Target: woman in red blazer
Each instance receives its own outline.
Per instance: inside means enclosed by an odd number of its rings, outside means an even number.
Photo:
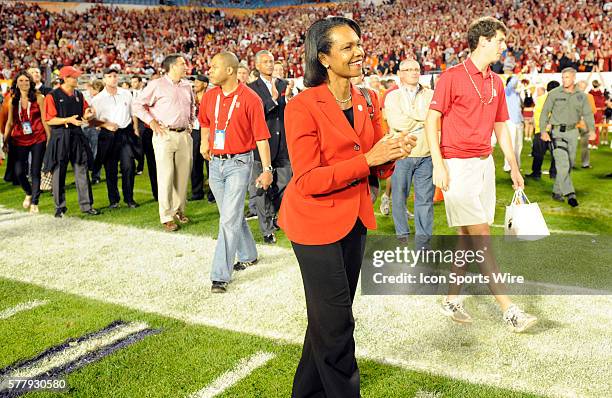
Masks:
[[[391,176],[394,160],[407,155],[416,143],[413,137],[402,135],[398,138],[382,140],[381,115],[377,99],[371,91],[371,108],[361,91],[350,84],[350,78],[360,76],[364,57],[359,26],[352,20],[340,17],[330,17],[313,23],[306,34],[305,51],[306,63],[304,85],[310,88],[292,99],[285,109],[286,138],[294,176],[286,188],[280,211],[279,224],[291,241],[302,273],[307,305],[308,323],[302,356],[294,380],[292,397],[359,398],[359,372],[355,358],[354,327],[352,305],[365,247],[366,230],[376,228],[367,176],[374,172],[379,179]]]

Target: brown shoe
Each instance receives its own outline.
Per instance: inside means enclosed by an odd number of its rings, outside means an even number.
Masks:
[[[170,221],[163,224],[165,232],[174,232],[178,230],[179,228],[179,227],[174,221]]]
[[[190,220],[189,218],[182,213],[181,212],[177,212],[175,216],[175,217],[179,223],[184,224],[188,223]]]

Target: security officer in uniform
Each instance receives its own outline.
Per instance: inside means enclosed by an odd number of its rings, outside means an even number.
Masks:
[[[572,68],[567,68],[562,71],[562,86],[551,91],[547,96],[540,119],[540,129],[543,142],[552,140],[553,148],[553,154],[556,164],[557,174],[553,188],[553,199],[560,201],[565,201],[564,197],[568,198],[568,204],[575,208],[578,204],[570,173],[576,158],[577,142],[579,135],[576,125],[583,117],[588,127],[590,137],[595,137],[594,115],[585,93],[579,90],[575,86],[576,70]],[[552,137],[546,132],[552,130]],[[546,128],[550,125],[550,129]]]

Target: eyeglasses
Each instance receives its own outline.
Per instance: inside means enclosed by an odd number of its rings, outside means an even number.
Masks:
[[[398,71],[405,72],[419,72],[421,71],[420,68],[410,68],[408,69],[401,69]]]

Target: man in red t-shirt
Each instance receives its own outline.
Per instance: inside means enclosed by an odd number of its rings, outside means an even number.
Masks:
[[[449,226],[458,228],[459,235],[470,235],[481,236],[480,240],[484,245],[488,245],[489,226],[493,223],[495,208],[495,170],[492,156],[491,137],[494,130],[501,148],[511,167],[511,176],[515,190],[525,187],[513,150],[506,122],[509,118],[502,79],[490,70],[490,65],[498,61],[506,48],[505,39],[507,29],[501,21],[491,17],[476,19],[470,26],[467,34],[471,55],[466,61],[449,69],[442,74],[437,84],[427,117],[425,127],[433,163],[433,183],[444,191],[445,205]],[[489,285],[504,314],[503,319],[515,332],[522,332],[535,323],[537,319],[519,309],[503,292],[505,286],[491,282]],[[458,322],[468,323],[473,320],[464,309],[460,297],[461,284],[451,284],[448,295],[443,302],[443,313]],[[499,272],[491,252],[485,250],[485,259],[480,271],[491,278],[490,274]],[[453,264],[451,272],[465,276],[466,269]],[[469,238],[467,243],[474,245],[476,238]],[[441,138],[438,137],[438,125],[441,125]]]
[[[254,160],[253,150],[258,150],[263,171],[256,179],[256,187],[266,191],[273,181],[273,171],[268,141],[270,134],[266,123],[263,104],[259,96],[243,83],[238,81],[237,72],[240,64],[236,56],[229,52],[221,52],[212,59],[209,71],[209,79],[216,87],[206,92],[202,98],[198,117],[201,125],[201,138],[200,151],[203,157],[210,161],[209,184],[217,203],[220,215],[219,233],[212,266],[211,276],[213,293],[225,293],[233,270],[242,270],[256,263],[257,259],[257,252],[254,240],[244,216],[244,203]],[[237,255],[238,262],[233,264]]]

